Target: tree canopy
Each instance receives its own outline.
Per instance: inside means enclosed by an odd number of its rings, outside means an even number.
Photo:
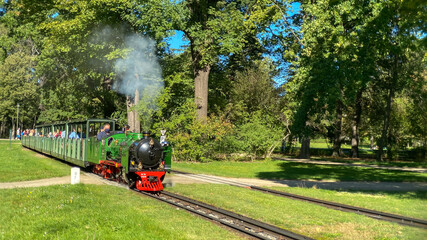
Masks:
[[[425,152],[427,145],[427,121],[425,113],[427,104],[426,63],[426,5],[420,0],[405,1],[349,0],[284,1],[278,0],[211,1],[205,0],[172,1],[168,0],[97,0],[93,1],[41,0],[11,0],[0,3],[0,135],[4,136],[16,126],[17,105],[20,104],[19,128],[32,128],[38,123],[95,117],[114,118],[124,125],[134,113],[138,120],[133,123],[146,130],[167,129],[175,146],[176,155],[182,159],[201,160],[245,152],[250,158],[267,157],[283,143],[293,144],[295,139],[302,143],[300,157],[309,157],[310,138],[324,138],[333,145],[333,156],[343,155],[341,144],[347,143],[352,146],[351,157],[359,157],[359,144],[369,142],[376,151],[377,159],[394,158],[398,149],[419,148]],[[185,43],[179,51],[172,50],[171,41],[178,41],[175,33],[182,33]],[[119,90],[124,82],[133,92]],[[156,84],[157,88],[146,88]]]

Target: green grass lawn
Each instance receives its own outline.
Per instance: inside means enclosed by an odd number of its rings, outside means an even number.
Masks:
[[[345,191],[338,191],[308,188],[290,187],[269,187],[269,188],[281,191],[300,195],[335,202],[381,211],[427,220],[427,191],[413,192],[378,192],[368,191],[364,192],[358,191],[351,192]]]
[[[404,181],[411,182],[427,182],[427,173],[420,173],[392,170],[378,169],[359,167],[353,167],[315,164],[299,163],[277,160],[264,160],[266,161],[242,162],[227,162],[221,161],[201,163],[177,162],[173,164],[173,169],[195,173],[202,173],[220,176],[247,178],[274,179],[321,180],[352,181],[392,181],[400,182]]]
[[[279,197],[245,189],[230,186],[213,184],[183,185],[178,184],[175,187],[169,188],[167,190],[206,202],[265,222],[317,239],[349,239],[353,240],[362,239],[422,239],[427,235],[427,231],[417,228],[407,227],[392,223],[373,219],[360,215],[330,209],[316,205]]]
[[[5,182],[22,181],[39,179],[53,177],[65,176],[70,174],[70,166],[53,159],[52,159],[39,155],[32,151],[22,147],[19,141],[11,143],[11,149],[9,149],[9,141],[0,141],[0,166],[2,166],[0,173],[0,182]]]
[[[64,185],[26,189],[16,189],[0,190],[0,239],[144,239],[238,239],[238,236],[221,227],[210,222],[168,205],[124,189],[105,185],[100,186],[79,184],[81,185]]]

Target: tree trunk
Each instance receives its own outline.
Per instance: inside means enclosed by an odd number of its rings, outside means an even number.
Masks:
[[[302,143],[299,156],[300,159],[309,159],[310,157],[310,137],[308,136],[303,136],[302,139]]]
[[[360,143],[359,134],[359,128],[361,116],[362,108],[362,103],[361,105],[362,97],[362,90],[360,90],[357,95],[355,109],[355,113],[353,118],[352,133],[352,158],[359,158],[359,141]]]
[[[389,132],[391,115],[393,99],[394,97],[395,89],[397,82],[398,75],[397,74],[398,63],[398,59],[396,55],[394,55],[394,63],[391,70],[392,71],[391,78],[389,84],[388,94],[387,98],[387,102],[386,111],[384,115],[384,122],[380,141],[379,142],[379,148],[377,154],[377,160],[382,161],[384,156],[384,152],[382,148],[387,147],[388,154],[390,159],[392,158],[390,145],[388,140],[390,136]]]
[[[384,153],[383,149],[384,147],[388,147],[388,134],[390,122],[391,110],[393,98],[393,92],[395,92],[391,89],[390,88],[388,96],[387,101],[386,111],[384,115],[384,122],[382,131],[381,138],[378,145],[377,160],[383,161]]]
[[[0,137],[2,137],[6,134],[4,134],[5,130],[5,121],[3,121],[1,122],[0,131]]]
[[[135,97],[130,96],[126,96],[127,106],[127,114],[128,124],[130,127],[130,131],[134,132],[135,133],[140,133],[140,120],[139,120],[137,111],[133,108],[138,104],[139,100],[139,91],[137,90],[135,90]]]
[[[130,131],[134,131],[134,121],[135,123],[134,117],[134,113],[132,109],[133,106],[134,108],[134,98],[128,95],[126,97],[127,115],[127,122],[130,127]]]
[[[101,94],[102,94],[103,101],[102,99],[102,105],[104,118],[110,118],[110,117],[115,110],[115,106],[114,99],[111,95],[111,91],[113,87],[113,81],[112,79],[108,77],[104,77],[102,81],[102,86],[103,90]]]
[[[204,121],[207,117],[208,99],[208,83],[210,71],[210,66],[206,66],[203,68],[195,70],[195,101],[197,112],[197,116],[198,120]]]
[[[270,158],[275,149],[278,145],[279,143],[283,145],[284,142],[286,145],[287,140],[290,135],[291,134],[288,134],[282,138],[280,142],[278,141],[272,144],[267,152],[265,156],[265,158]],[[282,150],[281,153],[283,153]]]
[[[14,122],[14,118],[11,118],[12,128],[12,136],[11,136],[13,140],[16,136],[15,129],[16,122],[15,124]]]
[[[292,152],[293,140],[294,138],[291,134],[288,139],[286,144],[286,148],[284,153],[287,154],[293,153]]]
[[[133,110],[134,118],[134,128],[133,132],[136,133],[140,133],[141,131],[141,124],[139,119],[137,110],[135,109]],[[138,104],[140,99],[140,95],[138,89],[135,90],[135,94],[134,105],[137,106]],[[149,129],[144,129],[147,130]]]
[[[337,115],[336,118],[334,126],[335,124],[334,140],[333,147],[333,151],[332,156],[336,157],[341,155],[341,141],[342,121],[342,106],[341,102],[339,102],[337,103],[336,112]]]

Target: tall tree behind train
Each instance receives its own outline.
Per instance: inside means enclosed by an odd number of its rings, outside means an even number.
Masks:
[[[222,59],[226,59],[242,51],[249,44],[247,36],[257,39],[259,35],[266,34],[271,25],[280,19],[280,12],[276,5],[285,5],[285,3],[278,1],[257,1],[253,0],[243,1],[227,1],[189,0],[175,2],[165,1],[165,5],[170,5],[171,17],[173,25],[173,29],[182,31],[189,42],[193,67],[194,81],[194,96],[198,119],[203,121],[207,116],[208,108],[209,77],[213,65]]]
[[[300,53],[298,57],[296,74],[289,85],[294,85],[296,99],[298,103],[292,131],[303,139],[300,157],[305,158],[309,157],[309,139],[317,133],[322,132],[325,127],[333,131],[333,155],[338,156],[341,152],[343,113],[354,100],[357,92],[366,84],[367,78],[364,67],[369,66],[369,62],[361,55],[368,45],[360,41],[364,25],[369,18],[365,16],[369,7],[356,1],[315,1],[305,1],[302,5],[301,18],[302,22],[301,29],[302,36]]]
[[[387,158],[393,159],[393,149],[398,148],[398,136],[392,132],[397,132],[395,128],[400,128],[399,118],[393,117],[395,111],[397,106],[395,102],[396,98],[406,91],[420,93],[416,98],[422,97],[422,93],[419,89],[425,88],[426,80],[425,73],[426,69],[425,60],[425,55],[426,27],[425,23],[426,15],[426,5],[421,1],[403,1],[395,0],[382,3],[382,10],[372,26],[373,34],[373,39],[375,39],[376,61],[376,66],[379,72],[371,87],[378,93],[380,105],[382,105],[381,113],[382,119],[380,127],[381,131],[381,136],[378,140],[378,146],[377,159],[381,161],[384,157],[383,150],[387,148]],[[408,116],[410,119],[417,116]],[[417,90],[411,90],[417,88]]]
[[[29,128],[34,126],[39,110],[40,95],[39,92],[39,80],[35,74],[36,59],[40,52],[41,33],[34,28],[34,24],[30,22],[25,22],[19,19],[20,12],[15,10],[8,1],[0,3],[0,125],[0,136],[4,137],[9,135],[8,128],[15,132],[17,112],[17,105],[20,105],[19,123],[18,128]]]
[[[301,56],[298,63],[299,67],[293,83],[297,85],[298,110],[295,115],[294,131],[307,139],[314,131],[318,130],[319,124],[328,126],[333,132],[334,145],[333,149],[335,155],[340,155],[341,142],[344,136],[342,123],[345,116],[351,116],[353,141],[353,156],[357,157],[358,147],[358,130],[362,113],[361,99],[365,97],[372,107],[364,109],[365,112],[375,110],[376,114],[368,114],[374,117],[374,121],[368,120],[378,129],[382,129],[379,143],[380,147],[378,152],[380,156],[384,145],[391,149],[392,132],[390,128],[393,110],[392,103],[396,95],[412,85],[414,80],[420,79],[419,75],[422,71],[422,62],[416,51],[423,51],[415,34],[423,32],[421,4],[414,2],[390,1],[383,2],[350,0],[348,1],[328,1],[304,2],[302,6],[303,22],[301,29],[303,36],[303,46]],[[308,149],[309,145],[303,143],[303,148]],[[366,94],[368,89],[374,93],[370,95]],[[408,61],[411,57],[414,61]]]
[[[126,56],[125,36],[139,32],[145,35],[155,38],[157,43],[161,42],[167,32],[161,26],[157,26],[158,31],[149,28],[145,21],[149,21],[152,25],[156,20],[146,18],[145,12],[151,12],[144,7],[155,9],[159,3],[154,1],[150,4],[142,6],[132,1],[58,1],[53,4],[38,4],[34,2],[26,2],[21,7],[28,8],[28,12],[33,12],[41,8],[48,13],[40,17],[42,23],[37,27],[47,35],[44,44],[46,51],[42,52],[38,71],[46,83],[44,90],[47,94],[45,102],[46,110],[42,112],[44,118],[57,119],[53,113],[64,113],[58,117],[62,120],[79,117],[110,117],[115,110],[121,110],[126,100],[112,91],[115,81],[115,61]],[[98,41],[106,25],[116,30],[110,37],[105,35],[103,41]],[[67,99],[66,103],[59,104],[63,99]],[[52,110],[51,114],[43,114]]]
[[[17,119],[17,105],[20,104],[19,128],[30,127],[34,126],[34,119],[37,115],[39,104],[39,96],[38,91],[39,87],[33,69],[35,66],[35,59],[36,53],[31,49],[35,45],[30,38],[24,38],[12,43],[10,47],[4,48],[5,52],[3,52],[6,57],[0,60],[0,120],[1,126],[0,131],[0,135],[6,136],[6,126],[10,127],[14,133]],[[4,34],[1,39],[6,41],[7,29],[4,25],[0,23],[0,34]]]

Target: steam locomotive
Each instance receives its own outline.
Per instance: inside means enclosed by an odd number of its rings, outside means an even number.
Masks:
[[[165,173],[171,169],[171,147],[165,142],[161,143],[148,132],[140,133],[136,133],[115,131],[116,124],[114,120],[104,119],[90,119],[82,121],[75,121],[53,124],[48,124],[36,126],[36,132],[35,136],[23,136],[21,141],[23,146],[63,160],[86,168],[108,179],[127,183],[131,188],[135,188],[142,191],[148,191],[155,192],[163,190],[162,182],[165,177]],[[109,136],[99,141],[97,139],[97,134],[99,127],[109,123],[112,131]],[[52,133],[65,131],[64,137],[52,137]],[[71,131],[75,131],[80,138],[68,138]]]

